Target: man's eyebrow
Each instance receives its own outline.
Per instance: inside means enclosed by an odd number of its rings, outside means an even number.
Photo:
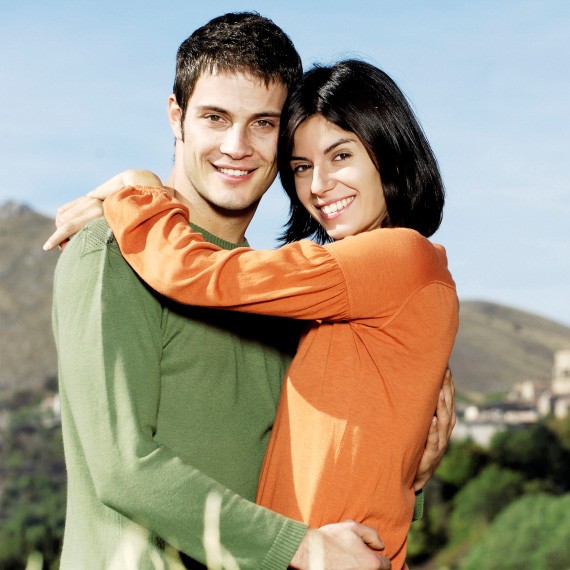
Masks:
[[[196,111],[201,112],[205,112],[207,111],[226,115],[231,113],[226,109],[212,105],[202,105],[195,107]],[[273,111],[263,111],[265,112],[256,113],[251,116],[252,119],[269,118],[281,118],[281,112]]]
[[[265,111],[267,112],[257,113],[252,116],[252,118],[263,118],[267,117],[274,118],[280,118],[281,116],[281,112],[271,111]]]
[[[324,150],[323,154],[327,154],[339,146],[343,144],[357,142],[353,139],[349,138],[341,138],[333,143]],[[290,161],[299,160],[308,160],[304,157],[294,156],[290,156]]]
[[[226,109],[212,105],[202,105],[194,107],[195,111],[200,113],[207,112],[211,112],[221,114],[228,114],[228,111]]]

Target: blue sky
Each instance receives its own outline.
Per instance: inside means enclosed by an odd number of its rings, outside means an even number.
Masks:
[[[171,166],[172,140],[166,118],[166,101],[172,85],[176,48],[193,30],[215,16],[228,11],[255,10],[270,17],[290,34],[308,67],[314,61],[329,63],[342,57],[361,57],[385,69],[407,94],[436,152],[448,191],[443,226],[433,238],[446,246],[461,299],[489,299],[546,316],[570,326],[570,4],[566,0],[470,1],[452,0],[317,2],[244,2],[164,0],[160,2],[58,0],[34,3],[25,0],[19,3],[3,3],[0,24],[0,172],[0,203],[12,198],[53,216],[58,205],[77,197],[120,170],[131,167],[150,168],[165,177]],[[287,203],[277,182],[267,194],[247,235],[254,247],[270,247],[286,216]]]

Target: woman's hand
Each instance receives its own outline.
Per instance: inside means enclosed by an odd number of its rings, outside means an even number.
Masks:
[[[113,193],[126,186],[142,186],[163,187],[160,178],[151,172],[144,170],[126,170],[105,182],[86,195],[64,205],[58,209],[56,217],[56,230],[48,239],[42,248],[47,252],[59,245],[63,249],[69,238],[93,220],[103,216],[102,201]]]
[[[48,239],[43,246],[44,251],[48,251],[59,245],[63,249],[70,237],[76,233],[86,225],[95,219],[103,216],[103,210],[102,201],[93,197],[83,196],[58,208],[55,225],[57,229]]]

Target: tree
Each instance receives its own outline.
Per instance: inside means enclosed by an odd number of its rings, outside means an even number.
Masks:
[[[59,557],[65,516],[65,491],[66,479],[60,426],[39,409],[37,405],[32,402],[29,406],[13,411],[4,439],[2,476],[5,481],[5,487],[0,497],[0,567],[7,570],[24,568],[28,554],[34,551],[40,551],[47,565],[55,563]]]
[[[475,531],[477,533],[496,517],[499,512],[522,494],[525,480],[523,475],[514,471],[503,469],[495,465],[489,465],[475,478],[456,494],[453,500],[453,510],[449,522],[449,533],[452,541],[463,540]]]
[[[489,528],[480,544],[470,552],[460,570],[550,570],[570,568],[570,494],[559,497],[542,494],[522,498],[513,503],[500,514]]]
[[[441,483],[435,477],[428,482],[424,490],[425,500],[423,518],[412,523],[408,536],[408,548],[407,553],[409,565],[413,566],[424,561],[435,554],[447,542],[447,520],[449,516],[450,506],[449,502],[443,502],[441,494]]]
[[[465,485],[470,479],[474,478],[489,461],[487,453],[471,439],[460,441],[451,441],[436,473],[437,478],[451,488],[451,495]]]
[[[548,424],[549,428],[556,434],[562,446],[566,451],[570,451],[570,414],[565,417],[560,419],[551,419]]]
[[[513,432],[509,431],[497,433],[491,441],[491,451],[497,463],[506,468],[524,473],[528,479],[537,479],[550,480],[562,491],[567,491],[570,478],[570,452],[565,449],[557,435],[542,422],[529,428]]]

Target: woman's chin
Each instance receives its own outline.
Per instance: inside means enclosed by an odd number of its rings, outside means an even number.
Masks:
[[[330,238],[336,241],[343,239],[348,236],[353,235],[355,233],[352,228],[350,228],[343,226],[339,226],[334,228],[325,228]]]

